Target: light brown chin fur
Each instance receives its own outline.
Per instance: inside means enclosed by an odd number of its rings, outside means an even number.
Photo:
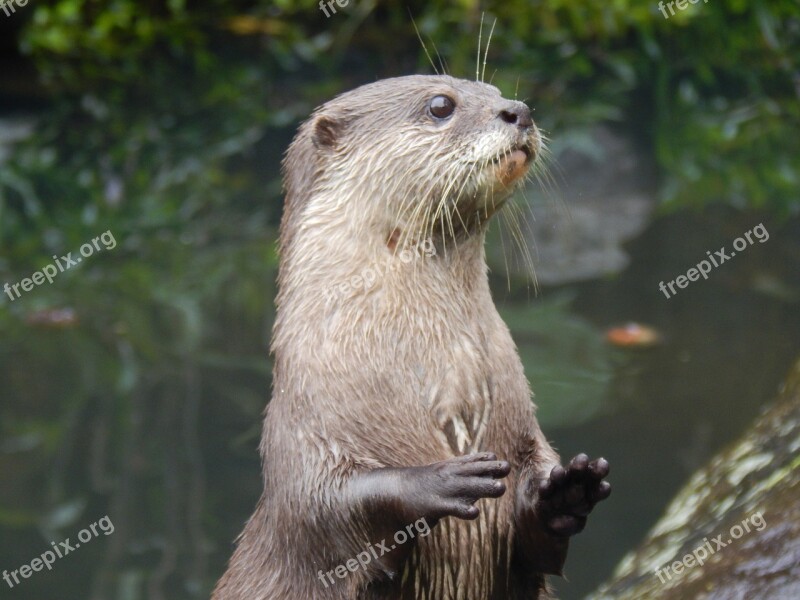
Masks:
[[[496,169],[496,177],[503,187],[507,188],[513,185],[526,175],[531,162],[529,157],[523,150],[514,150],[498,162]]]

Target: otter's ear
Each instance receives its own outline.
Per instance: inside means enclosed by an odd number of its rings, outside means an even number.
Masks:
[[[321,149],[335,149],[345,129],[345,121],[340,118],[336,118],[325,115],[320,115],[315,120],[312,127],[312,139],[315,146]]]

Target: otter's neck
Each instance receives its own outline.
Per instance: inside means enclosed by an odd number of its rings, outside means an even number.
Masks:
[[[460,308],[491,305],[484,251],[484,230],[457,240],[437,234],[431,238],[409,235],[398,236],[411,241],[403,245],[394,245],[391,241],[393,228],[387,223],[375,222],[364,225],[364,215],[348,214],[353,211],[343,210],[308,216],[293,235],[290,247],[284,248],[279,276],[278,308],[273,347],[276,353],[286,350],[288,344],[311,342],[298,339],[297,332],[322,327],[330,329],[333,323],[343,328],[350,324],[372,320],[375,324],[394,315],[406,319],[424,321],[432,316],[445,315],[457,304]],[[458,315],[459,321],[476,314],[474,310]]]

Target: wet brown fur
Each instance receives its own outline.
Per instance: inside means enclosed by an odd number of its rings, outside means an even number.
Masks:
[[[272,399],[267,409],[262,442],[264,494],[240,537],[229,567],[214,592],[214,600],[276,600],[429,599],[433,600],[532,599],[546,597],[544,574],[561,572],[567,541],[538,531],[525,531],[538,551],[523,553],[517,541],[521,527],[537,529],[536,521],[521,524],[518,505],[533,483],[559,461],[537,424],[527,381],[511,335],[496,310],[490,294],[483,246],[486,222],[513,190],[520,166],[495,164],[521,143],[535,154],[540,144],[535,126],[523,132],[499,118],[501,111],[520,107],[489,85],[441,76],[415,76],[379,81],[340,96],[318,109],[299,131],[286,156],[284,167],[286,201],[281,233],[278,311],[272,345],[275,361]],[[379,469],[425,465],[485,449],[512,463],[503,497],[479,499],[480,518],[471,521],[450,517],[441,520],[426,538],[418,538],[394,580],[378,561],[326,587],[317,575],[344,563],[378,540],[364,508],[349,489],[354,477]],[[329,293],[376,264],[398,260],[395,246],[426,239],[434,240],[436,256],[395,265],[371,288]],[[459,108],[447,124],[434,121],[425,109],[436,94],[452,95]]]

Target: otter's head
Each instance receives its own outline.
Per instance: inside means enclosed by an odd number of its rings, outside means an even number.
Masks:
[[[511,194],[541,150],[541,138],[526,104],[503,98],[498,89],[485,83],[457,79],[447,76],[411,76],[378,81],[345,93],[320,107],[301,128],[285,159],[287,201],[284,233],[288,236],[303,214],[341,212],[360,223],[359,231],[377,231],[396,240],[399,232],[404,239],[448,236],[456,239],[482,231],[484,224]]]

